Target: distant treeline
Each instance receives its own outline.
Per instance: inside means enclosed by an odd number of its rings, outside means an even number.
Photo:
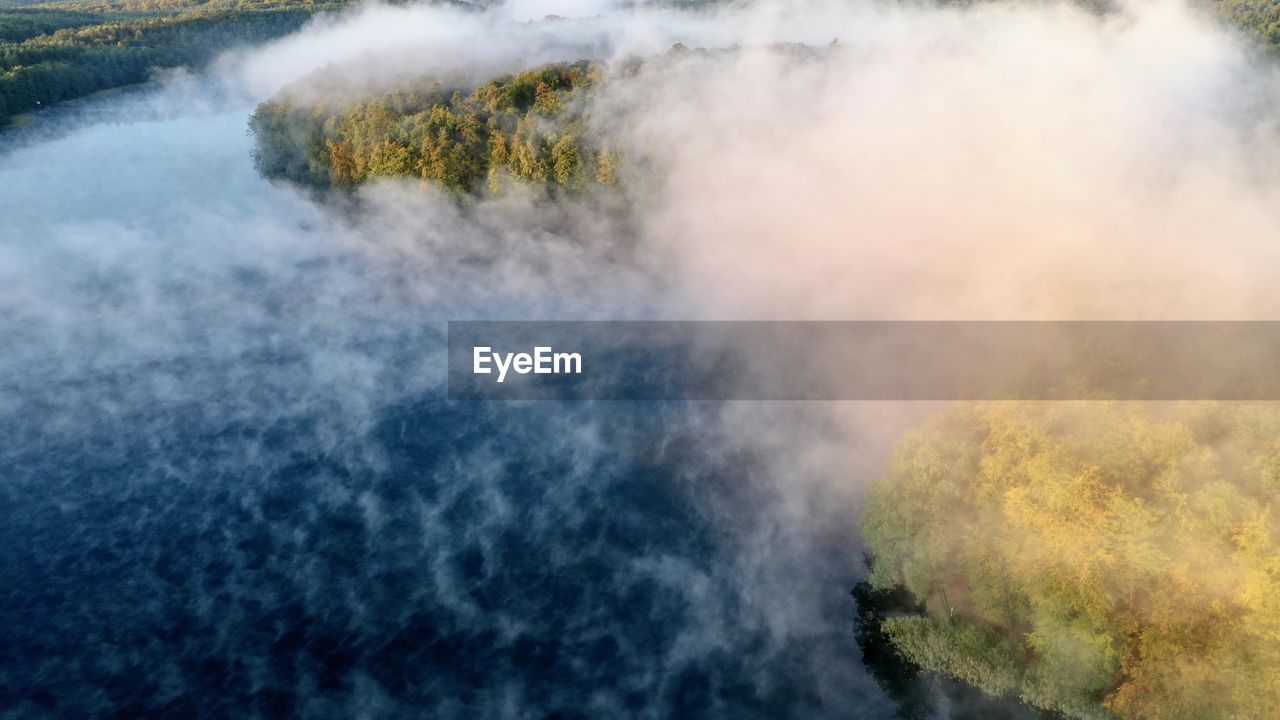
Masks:
[[[431,181],[457,193],[502,192],[511,181],[533,183],[559,193],[580,191],[594,185],[615,185],[618,181],[618,155],[594,136],[589,126],[589,94],[604,79],[604,67],[589,61],[556,64],[496,78],[475,87],[462,87],[438,79],[424,80],[407,88],[342,106],[296,102],[285,96],[259,105],[249,124],[256,138],[256,162],[263,175],[313,187],[351,187],[376,177],[404,176]]]
[[[83,0],[58,0],[42,3],[0,2],[0,128],[14,115],[102,90],[145,81],[152,69],[203,63],[228,46],[259,42],[291,32],[317,11],[340,7],[350,0]],[[1211,0],[1216,10],[1271,47],[1280,49],[1280,0]],[[490,3],[438,0],[473,9]],[[696,0],[674,0],[668,4],[676,6],[709,4]],[[1102,0],[1082,0],[1096,5]]]
[[[297,30],[316,10],[339,6],[343,0],[317,3],[306,0],[243,0],[234,4],[218,2],[166,10],[163,5],[129,4],[122,10],[43,5],[29,8],[0,9],[0,127],[14,115],[102,90],[146,81],[152,69],[205,62],[227,47],[264,41]]]
[[[51,33],[64,28],[75,28],[102,22],[102,16],[97,13],[81,10],[37,7],[28,8],[0,8],[0,41],[11,43],[19,43],[30,38]]]
[[[1272,719],[1280,706],[1280,412],[1274,407],[1196,403],[1171,407],[1095,402],[1054,404],[1016,403],[956,407],[901,441],[884,476],[871,486],[861,528],[875,555],[871,583],[879,589],[905,589],[926,611],[881,617],[881,631],[909,660],[997,695],[1015,694],[1031,705],[1080,719],[1139,718],[1167,720],[1199,718]]]

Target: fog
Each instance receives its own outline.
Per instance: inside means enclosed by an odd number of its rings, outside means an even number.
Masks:
[[[766,52],[691,62],[678,80],[667,71],[641,80],[643,103],[631,132],[635,147],[656,154],[663,178],[648,230],[690,287],[698,288],[703,311],[748,318],[1111,319],[1275,318],[1278,298],[1266,268],[1275,266],[1280,218],[1275,70],[1239,38],[1175,3],[1140,4],[1100,18],[1070,6],[992,3],[965,10],[895,10],[828,25],[842,45],[823,62],[783,61]]]
[[[877,471],[897,431],[932,408],[875,406],[454,405],[444,401],[443,321],[484,318],[1271,318],[1280,219],[1274,71],[1244,40],[1176,3],[1142,3],[1103,16],[1060,4],[980,5],[964,8],[809,2],[734,4],[699,13],[642,5],[551,1],[507,4],[483,13],[373,4],[315,20],[293,37],[227,54],[206,71],[165,72],[148,88],[100,99],[0,139],[0,386],[4,619],[10,638],[0,684],[23,689],[17,712],[97,713],[113,706],[188,711],[196,701],[236,715],[539,717],[555,712],[644,717],[891,717],[895,705],[861,668],[849,629],[848,587],[863,573],[856,523],[861,484]],[[595,114],[648,173],[628,179],[626,206],[514,196],[463,203],[413,181],[374,182],[344,202],[265,182],[254,172],[246,120],[255,104],[284,89],[305,94],[319,71],[357,88],[388,87],[428,71],[485,75],[550,60],[648,58],[678,42],[692,48],[743,45],[739,53],[687,57],[607,86]],[[818,58],[767,48],[795,41],[826,49]]]

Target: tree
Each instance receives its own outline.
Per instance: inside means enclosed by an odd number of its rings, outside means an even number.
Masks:
[[[880,588],[904,587],[922,601],[946,593],[946,603],[928,602],[929,616],[886,621],[886,631],[907,656],[927,668],[958,677],[993,692],[1004,692],[1009,677],[993,653],[1001,647],[1017,660],[1014,684],[1026,702],[1076,718],[1271,718],[1280,701],[1280,534],[1271,515],[1280,498],[1275,478],[1280,456],[1280,410],[1262,405],[1094,403],[1001,403],[957,406],[901,440],[883,476],[870,486],[862,528],[876,559],[871,579]]]

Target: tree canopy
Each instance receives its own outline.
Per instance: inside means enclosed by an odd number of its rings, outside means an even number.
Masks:
[[[618,182],[618,156],[596,137],[589,124],[591,91],[603,81],[605,69],[595,62],[555,63],[468,87],[436,78],[422,80],[404,89],[344,104],[313,103],[290,100],[289,93],[260,105],[249,122],[256,139],[256,162],[264,176],[314,187],[350,188],[377,177],[412,177],[436,183],[455,193],[502,192],[513,182],[526,182],[560,192],[577,192],[594,185],[612,186]]]
[[[346,0],[213,0],[209,2],[131,0],[114,3],[54,3],[22,8],[0,8],[0,127],[12,116],[98,91],[143,82],[155,68],[200,64],[229,47],[263,41],[295,31],[315,12],[341,6]]]
[[[1085,402],[969,404],[942,414],[901,441],[885,474],[870,487],[862,528],[875,557],[871,583],[880,588],[904,587],[928,608],[926,613],[885,619],[882,629],[903,654],[923,667],[961,679],[996,695],[1015,691],[1029,704],[1077,718],[1271,718],[1280,704],[1280,528],[1274,516],[1280,503],[1280,409],[1268,406],[1197,403],[1169,405]]]

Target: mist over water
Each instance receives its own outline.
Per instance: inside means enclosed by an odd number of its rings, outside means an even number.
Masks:
[[[85,120],[17,137],[0,163],[0,212],[6,219],[0,262],[5,350],[0,360],[0,556],[0,679],[12,717],[148,716],[467,717],[811,717],[818,713],[884,715],[892,706],[858,664],[846,591],[861,570],[850,515],[818,529],[792,504],[816,499],[775,485],[792,458],[781,431],[768,451],[740,430],[818,424],[818,416],[779,408],[454,404],[443,401],[443,320],[453,317],[626,316],[661,306],[654,281],[624,267],[598,278],[618,260],[589,238],[602,220],[514,201],[468,212],[418,187],[376,187],[357,209],[327,207],[256,177],[244,128],[248,105],[226,105],[189,78],[86,108]]]
[[[614,3],[573,3],[500,10],[496,20],[418,7],[371,7],[316,22],[291,39],[225,57],[208,73],[173,73],[143,90],[97,99],[0,139],[0,618],[0,685],[12,717],[630,717],[663,718],[966,717],[930,680],[910,689],[928,702],[892,700],[860,663],[847,591],[864,572],[855,522],[861,482],[876,472],[897,431],[931,408],[641,404],[452,404],[444,401],[444,320],[956,316],[1267,317],[1273,305],[1277,193],[1271,69],[1241,85],[1233,79],[1260,66],[1238,40],[1178,9],[1111,25],[1077,9],[888,10],[868,4],[766,3],[740,16],[692,15],[643,8],[612,16]],[[635,185],[640,213],[516,196],[460,204],[418,183],[378,182],[341,204],[265,182],[254,172],[246,120],[256,103],[331,63],[358,80],[393,83],[406,72],[456,65],[478,74],[540,61],[660,53],[672,46],[801,41],[825,47],[838,32],[843,48],[821,62],[782,61],[758,48],[639,76],[600,101],[628,112],[617,134],[657,175]],[[1144,29],[1152,22],[1186,41],[1177,66]],[[527,22],[569,5],[573,19],[544,26]],[[1144,228],[1171,207],[1157,247]],[[984,704],[974,717],[1018,709]],[[1012,63],[1045,42],[1054,51]]]

